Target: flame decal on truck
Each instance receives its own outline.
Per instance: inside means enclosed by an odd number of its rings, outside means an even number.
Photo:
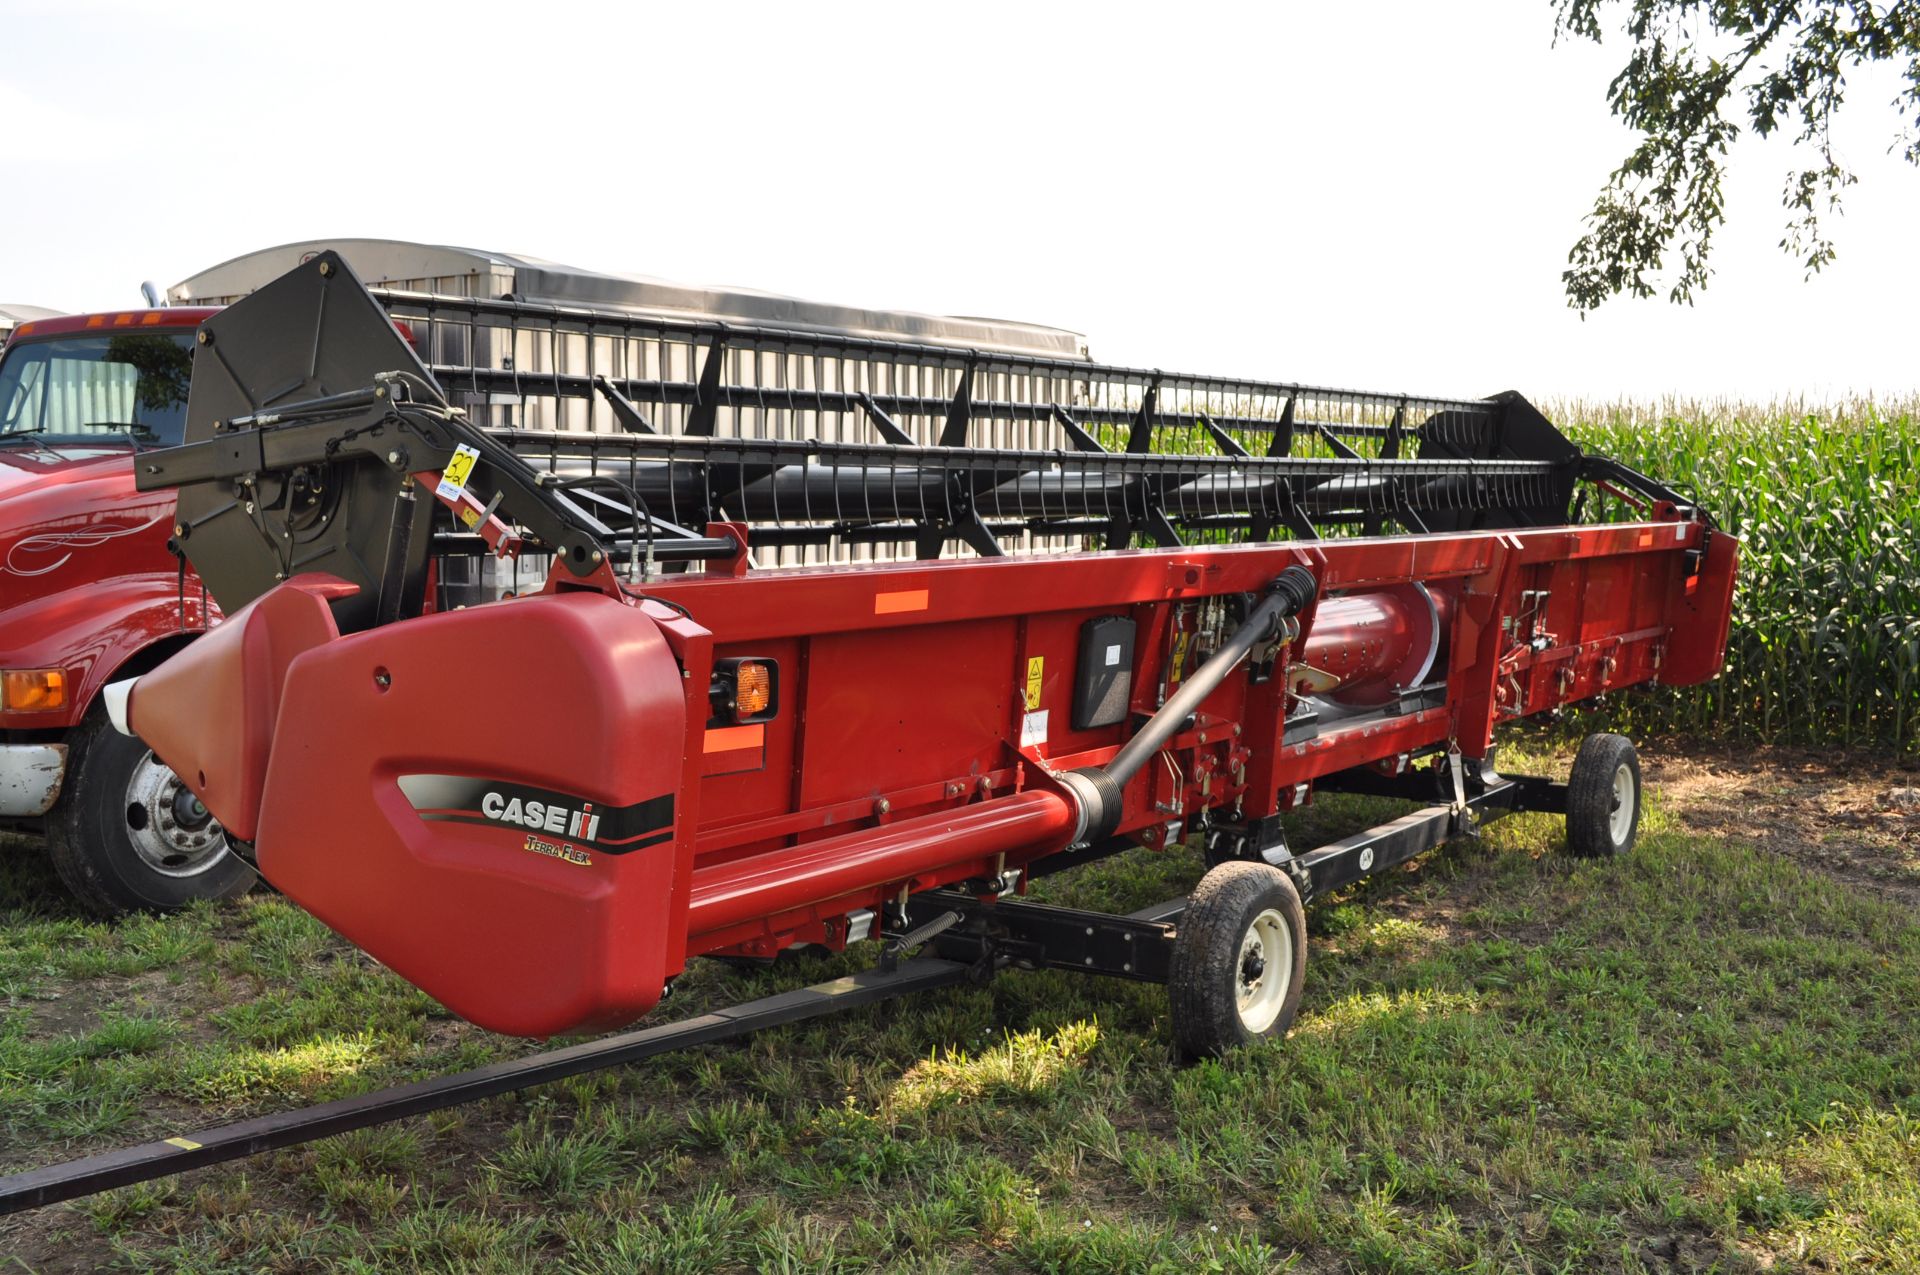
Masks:
[[[562,837],[617,855],[671,839],[674,802],[670,793],[625,807],[604,806],[576,796],[526,785],[477,777],[415,774],[399,776],[399,787],[422,820],[490,825]]]

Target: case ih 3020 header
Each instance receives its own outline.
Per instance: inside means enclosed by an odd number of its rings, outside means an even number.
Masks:
[[[1723,662],[1737,545],[1688,499],[1614,462],[1582,454],[1519,396],[1447,402],[1219,380],[790,331],[646,324],[687,357],[631,362],[610,375],[550,374],[553,402],[604,396],[619,432],[481,428],[474,419],[530,373],[424,366],[389,314],[429,332],[429,361],[453,333],[524,321],[512,303],[371,296],[326,253],[203,325],[184,446],[140,456],[140,485],[179,488],[177,541],[231,619],[163,667],[116,691],[118,717],[156,748],[283,893],[476,1025],[529,1037],[614,1027],[649,1011],[691,957],[886,939],[881,969],[728,1012],[16,1178],[0,1195],[15,1208],[1015,965],[1060,967],[1167,983],[1176,1046],[1198,1056],[1285,1031],[1296,1012],[1307,954],[1302,903],[1514,810],[1563,811],[1575,853],[1618,854],[1636,838],[1640,779],[1632,745],[1615,734],[1588,738],[1566,785],[1500,775],[1490,763],[1497,724],[1640,683],[1708,680]],[[1041,906],[1019,899],[1028,878],[1137,846],[1166,851],[1200,834],[1213,865],[1190,897],[1128,918]],[[1321,790],[1417,797],[1420,811],[1324,847],[1289,847],[1280,817]],[[555,331],[630,341],[635,322],[553,312]]]

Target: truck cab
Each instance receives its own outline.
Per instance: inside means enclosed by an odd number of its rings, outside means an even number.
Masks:
[[[0,826],[42,831],[55,868],[81,904],[98,915],[177,907],[199,897],[230,897],[251,888],[254,873],[230,852],[218,823],[146,746],[112,730],[100,694],[107,682],[152,668],[218,621],[220,615],[192,571],[171,550],[174,495],[136,491],[135,466],[142,450],[181,442],[197,326],[213,309],[178,307],[39,319],[16,326],[0,354]]]

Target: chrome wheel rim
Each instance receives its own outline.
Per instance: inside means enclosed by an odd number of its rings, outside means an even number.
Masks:
[[[135,766],[125,793],[125,823],[128,840],[144,865],[163,876],[186,879],[204,872],[216,864],[227,849],[223,828],[184,783],[149,750]]]
[[[1615,845],[1624,844],[1632,828],[1635,811],[1635,797],[1633,775],[1630,767],[1623,762],[1617,769],[1613,779],[1609,821],[1610,835]]]
[[[1236,999],[1239,1018],[1248,1032],[1258,1035],[1268,1031],[1278,1018],[1290,990],[1293,961],[1293,936],[1282,914],[1276,909],[1265,909],[1256,916],[1243,938],[1236,966]]]

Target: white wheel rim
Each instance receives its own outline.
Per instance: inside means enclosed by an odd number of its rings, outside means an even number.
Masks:
[[[1278,1017],[1290,991],[1294,950],[1293,936],[1282,914],[1274,909],[1266,909],[1256,916],[1244,936],[1235,968],[1237,1010],[1242,1023],[1248,1032],[1258,1035],[1270,1029]]]
[[[1624,844],[1632,828],[1635,811],[1635,797],[1633,776],[1629,766],[1623,762],[1617,769],[1613,780],[1609,822],[1610,835],[1615,845]]]
[[[184,878],[197,876],[221,862],[228,848],[222,827],[170,769],[149,751],[135,767],[126,788],[125,803],[127,836],[133,849],[148,868],[165,877]]]

